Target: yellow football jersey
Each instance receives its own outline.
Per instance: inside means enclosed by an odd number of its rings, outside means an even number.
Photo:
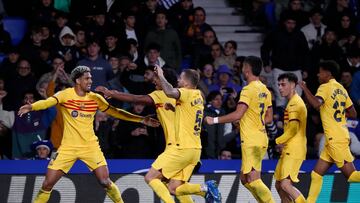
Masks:
[[[201,149],[201,143],[200,136],[203,117],[204,104],[202,96],[200,90],[196,89],[179,88],[180,98],[176,101],[175,116],[175,130],[176,134],[175,135],[176,143],[177,147],[182,148],[194,148]]]
[[[110,106],[104,98],[98,94],[92,92],[86,93],[86,95],[82,97],[77,95],[74,88],[67,88],[67,89],[60,91],[47,99],[38,101],[32,104],[32,110],[38,110],[45,109],[59,103],[61,107],[59,112],[63,115],[64,127],[63,138],[61,144],[62,146],[75,147],[86,147],[98,145],[98,139],[95,134],[93,126],[94,116],[97,110],[105,111],[111,115],[121,119],[137,122],[141,122],[142,117],[128,113],[120,109],[116,109]]]
[[[291,120],[297,120],[299,123],[299,129],[295,136],[287,138],[281,136],[276,140],[280,140],[280,144],[285,144],[282,154],[285,154],[296,159],[300,159],[305,160],[306,156],[306,143],[307,145],[306,132],[307,110],[305,105],[303,101],[299,95],[295,94],[289,101],[286,107],[284,114],[284,131],[287,132],[288,125]]]
[[[175,118],[175,112],[168,110],[165,109],[165,103],[169,103],[173,105],[175,108],[176,104],[176,100],[172,98],[167,97],[165,93],[161,90],[156,90],[149,94],[149,96],[153,99],[158,117],[164,131],[166,145],[171,144],[175,144],[175,122],[174,124]]]
[[[321,85],[317,90],[316,97],[320,97],[323,101],[323,103],[320,107],[320,114],[326,138],[326,143],[331,140],[336,141],[343,142],[347,142],[349,138],[349,133],[346,124],[345,110],[353,105],[353,104],[347,92],[343,86],[334,79],[332,79],[326,83]]]
[[[268,108],[272,106],[271,99],[271,94],[264,84],[259,81],[252,81],[246,86],[242,90],[240,95],[239,104],[243,103],[247,105],[248,109],[240,120],[240,132],[241,140],[242,144],[249,146],[268,146],[268,139],[265,127],[265,115]]]

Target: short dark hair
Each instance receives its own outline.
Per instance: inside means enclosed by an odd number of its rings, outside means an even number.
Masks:
[[[332,60],[323,60],[325,61],[320,61],[319,66],[321,68],[326,71],[330,72],[333,77],[337,77],[339,73],[340,69],[340,68],[337,62],[336,62]]]
[[[164,73],[164,76],[167,81],[175,88],[178,86],[178,76],[175,70],[170,68],[165,68],[163,69]]]
[[[200,80],[200,76],[198,72],[195,70],[191,69],[187,69],[183,71],[185,75],[185,76],[191,83],[194,87],[198,87],[197,86]]]
[[[206,16],[206,12],[204,8],[202,7],[198,7],[194,8],[194,15],[197,10],[198,12],[198,10],[203,12],[204,14],[204,16]]]
[[[280,75],[279,74],[278,81],[285,79],[288,79],[289,82],[293,82],[293,83],[297,84],[298,80],[297,76],[293,73],[289,72],[290,73],[284,73]]]
[[[256,56],[249,56],[245,58],[244,63],[250,64],[253,75],[258,76],[259,76],[262,70],[263,63],[262,62],[261,58],[260,58]]]
[[[206,99],[207,103],[208,103],[215,99],[217,97],[215,96],[221,95],[221,92],[216,90],[215,91],[211,91],[207,97]]]
[[[225,45],[226,47],[226,44],[231,44],[236,51],[237,49],[237,45],[236,41],[232,40],[230,40],[226,42]]]
[[[86,66],[77,66],[76,68],[71,71],[71,73],[70,77],[73,82],[76,83],[76,79],[80,78],[81,77],[87,72],[91,72],[90,68]]]
[[[159,44],[155,43],[150,43],[146,48],[146,53],[147,53],[151,50],[155,50],[159,52],[160,52],[161,48],[161,46]]]

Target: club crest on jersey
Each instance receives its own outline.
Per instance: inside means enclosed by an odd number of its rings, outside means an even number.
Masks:
[[[79,106],[79,108],[83,110],[84,108],[85,110],[85,104],[84,103],[80,103]]]
[[[74,110],[71,112],[71,116],[75,118],[76,117],[78,116],[78,111]]]

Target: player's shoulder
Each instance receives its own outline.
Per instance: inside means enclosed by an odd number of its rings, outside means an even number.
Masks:
[[[297,94],[296,93],[290,101],[289,100],[289,105],[287,105],[291,108],[296,109],[306,108],[306,106],[302,98]]]
[[[71,96],[75,93],[74,88],[67,88],[63,90],[61,90],[59,91],[54,94],[55,97],[62,96]]]

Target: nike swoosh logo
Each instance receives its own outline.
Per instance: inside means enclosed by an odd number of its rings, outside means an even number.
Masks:
[[[95,164],[99,165],[102,161],[98,162]]]

